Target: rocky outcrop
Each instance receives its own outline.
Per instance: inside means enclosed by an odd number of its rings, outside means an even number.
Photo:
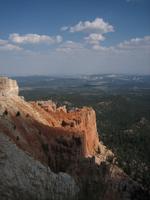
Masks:
[[[7,78],[8,77],[0,77],[0,96],[7,96],[18,95],[19,91],[19,90],[16,80],[12,80]]]
[[[84,107],[80,109],[70,110],[66,110],[66,108],[54,106],[54,103],[52,103],[48,101],[42,102],[44,101],[38,102],[31,102],[31,104],[35,110],[39,111],[39,106],[47,112],[50,116],[54,116],[53,117],[57,123],[53,125],[56,127],[62,127],[66,130],[70,130],[80,132],[84,135],[85,142],[84,145],[84,156],[88,157],[89,156],[95,155],[96,151],[100,150],[99,149],[99,141],[96,124],[96,116],[95,112],[92,108],[86,107]],[[55,108],[55,109],[52,108],[56,107]]]
[[[67,200],[71,200],[76,199],[76,195],[78,194],[78,188],[73,178],[70,176],[64,173],[55,174],[47,167],[43,165],[38,161],[34,160],[33,158],[22,151],[14,144],[12,143],[10,139],[0,132],[0,199],[3,200],[21,200],[19,199],[25,200],[29,199],[44,200],[48,199],[53,200],[60,200],[64,199]]]
[[[24,99],[17,96],[16,89],[11,89],[12,95],[6,95],[6,93],[0,96],[0,131],[3,135],[0,139],[3,149],[0,149],[0,170],[5,172],[4,174],[9,179],[4,179],[4,175],[0,175],[0,179],[5,182],[1,185],[0,183],[0,197],[2,195],[7,197],[7,187],[10,188],[10,194],[16,187],[20,191],[16,199],[22,198],[25,190],[28,191],[27,183],[32,189],[31,195],[32,199],[37,199],[41,197],[44,199],[67,199],[63,197],[68,194],[68,199],[74,197],[81,200],[85,199],[100,200],[146,200],[148,197],[144,190],[132,180],[120,169],[115,164],[114,154],[105,146],[99,140],[96,125],[96,118],[95,111],[91,108],[85,107],[80,109],[68,110],[63,107],[57,107],[55,103],[51,101],[26,102]],[[40,191],[40,197],[35,194],[35,188]],[[70,180],[67,182],[71,185],[70,189],[65,183],[65,180]],[[63,172],[68,174],[59,179],[63,175],[59,172]],[[45,174],[45,168],[49,172],[47,177]],[[37,173],[32,170],[35,164]],[[78,190],[76,184],[78,185],[79,191],[78,198],[76,195]],[[7,136],[11,141],[5,140],[4,136]],[[61,182],[64,192],[63,194],[60,187]],[[47,187],[47,196],[43,196]],[[1,84],[1,88],[4,92],[5,90]],[[10,155],[12,151],[12,161]],[[11,167],[13,164],[15,167],[15,171],[13,167]],[[29,169],[29,173],[24,169]],[[10,167],[9,162],[13,163]],[[52,182],[47,178],[49,176]],[[6,164],[6,172],[4,167]],[[20,183],[16,183],[17,179]],[[1,164],[1,159],[4,164]],[[53,189],[56,194],[53,194]],[[57,176],[54,172],[59,174]],[[7,173],[13,174],[11,176]],[[39,170],[39,164],[41,167]],[[27,167],[22,167],[22,165]],[[9,171],[7,170],[9,166]]]

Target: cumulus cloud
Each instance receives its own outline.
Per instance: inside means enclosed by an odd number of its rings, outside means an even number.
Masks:
[[[17,33],[13,33],[12,35],[11,33],[9,37],[10,41],[11,41],[15,43],[22,44],[28,44],[26,43],[33,44],[37,44],[42,43],[53,44],[62,42],[63,39],[62,36],[59,35],[51,37],[51,36],[46,35],[30,34],[21,35]]]
[[[134,38],[128,41],[125,41],[117,45],[117,48],[125,50],[127,49],[127,50],[131,49],[146,48],[150,48],[150,36],[146,36],[142,38]]]
[[[105,39],[105,37],[101,34],[93,33],[92,32],[89,36],[84,38],[87,43],[94,45],[99,45],[100,41],[104,41]]]
[[[116,46],[111,46],[107,47],[100,45],[100,41],[102,41],[106,38],[101,37],[103,38],[96,36],[98,37],[94,36],[96,37],[89,37],[85,38],[89,44],[93,45],[91,46],[93,50],[102,51],[109,51],[118,53],[124,51],[129,51],[136,50],[134,51],[142,50],[146,50],[150,51],[150,36],[146,36],[142,38],[133,38],[129,40],[127,40],[115,45]],[[95,39],[94,41],[90,38],[94,38]],[[99,41],[98,39],[99,37]]]
[[[62,30],[68,30],[72,33],[77,32],[94,32],[92,31],[102,33],[112,32],[114,31],[114,27],[108,23],[106,22],[101,18],[96,18],[95,20],[91,21],[81,21],[75,25],[70,27],[62,27]]]
[[[95,20],[91,21],[81,21],[75,25],[73,26],[64,26],[60,29],[63,31],[67,31],[67,30],[72,33],[79,32],[84,32],[85,34],[89,34],[88,36],[84,37],[84,39],[85,43],[91,45],[92,49],[97,50],[101,49],[100,42],[104,40],[105,40],[104,34],[105,34],[109,32],[114,32],[114,27],[110,24],[107,22],[106,22],[101,18],[96,18]]]

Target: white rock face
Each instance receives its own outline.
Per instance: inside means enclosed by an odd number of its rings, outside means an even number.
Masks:
[[[75,199],[78,192],[78,188],[73,178],[66,173],[62,173],[56,174],[51,171],[50,168],[46,167],[39,162],[35,160],[21,150],[4,135],[0,131],[0,200],[27,200],[31,199],[36,200],[71,200]]]
[[[0,77],[0,96],[15,96],[19,94],[19,88],[17,84],[16,80],[9,79],[8,77]]]

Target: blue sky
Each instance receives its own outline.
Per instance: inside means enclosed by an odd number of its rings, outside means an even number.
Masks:
[[[55,74],[73,74],[112,73],[123,73],[150,74],[150,0],[0,0],[0,74],[12,75]]]

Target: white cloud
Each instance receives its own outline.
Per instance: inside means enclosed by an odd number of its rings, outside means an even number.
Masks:
[[[86,36],[82,42],[66,41],[59,43],[61,41],[61,37],[55,37],[58,43],[57,47],[52,48],[48,46],[46,49],[42,50],[41,46],[37,48],[33,48],[30,53],[27,45],[24,50],[18,46],[16,46],[23,43],[12,43],[11,40],[0,40],[0,51],[4,51],[4,53],[0,53],[1,68],[1,72],[6,73],[6,72],[20,74],[30,73],[33,74],[37,73],[41,74],[62,73],[66,73],[70,74],[75,73],[109,73],[113,72],[120,73],[124,72],[125,73],[150,73],[149,63],[150,53],[150,36],[146,36],[142,38],[136,37],[131,39],[109,47],[101,45],[101,42],[105,39],[103,33],[95,32],[91,32]],[[14,56],[8,56],[10,55],[16,55]],[[12,53],[15,52],[15,54]]]
[[[18,75],[33,74],[61,74],[94,73],[133,73],[150,74],[150,70],[149,66],[150,62],[150,48],[149,46],[150,36],[146,36],[142,38],[134,38],[125,42],[121,42],[122,46],[116,45],[112,47],[106,47],[98,45],[92,45],[92,48],[90,49],[83,44],[71,41],[67,41],[60,44],[58,49],[51,51],[36,53],[31,56],[30,53],[27,54],[22,51],[14,56],[8,56],[11,54],[5,53],[0,53],[0,69],[1,73],[7,74],[6,73]],[[136,46],[136,48],[129,48],[126,51],[126,46],[131,47]]]
[[[8,44],[5,44],[1,46],[0,45],[0,50],[5,51],[19,51],[24,50],[20,47],[12,44],[6,43]]]
[[[117,48],[124,50],[134,49],[138,50],[136,49],[143,48],[150,48],[150,36],[146,36],[142,38],[134,38],[128,41],[125,41],[117,45]]]
[[[55,43],[61,43],[63,40],[62,36],[58,35],[54,38]]]
[[[98,38],[98,36],[96,37],[92,37],[94,38],[95,38],[95,40],[94,41],[90,40],[91,37],[89,37],[85,38],[85,39],[89,38],[88,39],[89,44],[93,44],[92,47],[93,50],[102,51],[109,51],[113,52],[111,51],[118,53],[124,51],[128,51],[130,52],[134,50],[136,51],[141,50],[145,50],[150,51],[150,36],[146,36],[142,38],[133,38],[129,40],[125,41],[122,42],[114,46],[105,47],[105,46],[100,45],[100,42],[101,40],[102,42],[103,38],[100,40],[101,37],[97,41],[96,38]]]
[[[80,43],[75,42],[71,41],[67,41],[65,42],[59,46],[56,50],[56,51],[68,53],[69,52],[73,52],[75,50],[79,50],[84,49],[84,46]]]
[[[72,33],[78,32],[82,32],[89,33],[89,35],[84,38],[84,39],[87,45],[88,44],[92,46],[92,49],[96,50],[101,49],[100,42],[104,40],[105,40],[104,34],[110,32],[114,32],[114,28],[113,26],[106,22],[101,18],[96,18],[95,20],[91,21],[81,21],[75,25],[73,26],[64,26],[60,29],[63,31],[65,31],[67,30]]]
[[[102,46],[100,43],[100,42],[105,40],[105,38],[103,35],[95,33],[93,33],[86,37],[84,38],[86,43],[82,43],[71,41],[67,41],[59,45],[59,47],[55,50],[65,52],[71,52],[79,50],[87,50],[89,49],[104,52],[112,52],[117,53],[128,50],[129,51],[131,52],[133,50],[137,51],[140,50],[150,50],[150,36],[146,36],[142,38],[133,38],[127,41],[122,42],[114,46],[108,46],[110,47]],[[91,45],[89,46],[85,45],[87,44]],[[90,47],[92,48],[89,48]]]
[[[99,45],[100,44],[94,44],[92,47],[93,50],[102,51],[104,51],[108,50],[108,49],[104,47]]]
[[[87,43],[94,45],[99,45],[100,41],[104,41],[105,39],[105,37],[101,34],[93,33],[92,32],[89,36],[84,38]]]
[[[20,44],[28,44],[26,43],[34,44],[45,43],[49,44],[53,44],[62,42],[63,39],[61,35],[60,37],[59,35],[53,37],[46,35],[30,34],[20,35],[17,33],[12,33],[14,34],[10,34],[9,38],[12,42]]]
[[[16,45],[9,43],[8,40],[6,40],[0,39],[0,51],[19,51],[24,50],[22,48]]]
[[[8,43],[8,42],[9,41],[5,40],[0,39],[0,45],[4,45]]]
[[[106,22],[101,18],[97,18],[93,21],[81,21],[74,26],[68,27],[62,27],[62,30],[66,30],[70,29],[68,30],[73,33],[76,32],[94,32],[92,31],[102,33],[112,32],[114,31],[114,27],[108,23]]]
[[[61,26],[61,31],[65,31],[68,30],[69,27],[65,26],[63,26],[62,28]]]

